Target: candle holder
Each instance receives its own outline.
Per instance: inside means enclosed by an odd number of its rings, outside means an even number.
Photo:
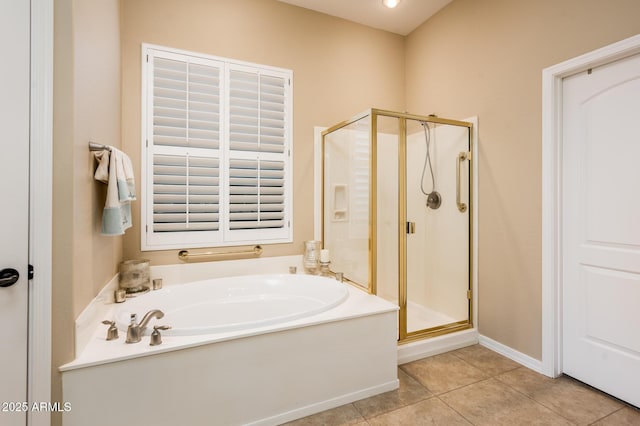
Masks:
[[[330,275],[330,270],[329,266],[331,262],[330,261],[324,262],[320,261],[320,275],[324,277],[329,277]]]
[[[306,273],[314,275],[318,273],[319,260],[320,254],[320,241],[310,240],[312,241],[305,241],[304,244],[305,249],[303,259],[303,265]]]

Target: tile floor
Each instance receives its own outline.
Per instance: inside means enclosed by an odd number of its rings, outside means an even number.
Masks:
[[[287,424],[291,426],[312,425],[354,425],[358,426],[375,425],[584,425],[640,425],[640,410],[568,377],[549,379],[482,346],[475,345],[469,347],[402,365],[398,370],[400,385],[399,389],[319,413]]]

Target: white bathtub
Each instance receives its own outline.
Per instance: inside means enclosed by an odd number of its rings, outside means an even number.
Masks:
[[[397,306],[345,284],[329,279],[304,275],[271,275],[201,280],[207,266],[200,264],[152,267],[152,277],[165,277],[165,287],[128,300],[122,304],[106,303],[99,296],[93,303],[99,314],[89,315],[96,330],[86,339],[86,345],[72,362],[62,366],[63,400],[71,404],[71,411],[63,413],[64,426],[135,424],[210,426],[215,425],[276,425],[397,388]],[[149,346],[149,335],[136,344],[125,344],[126,327],[131,313],[141,316],[150,309],[162,309],[165,318],[152,320],[149,324],[170,325],[174,329],[163,332],[162,345]],[[100,323],[104,319],[116,319],[122,328],[118,340],[106,341],[106,327]],[[237,264],[231,262],[216,262],[212,267],[230,270]],[[195,276],[198,281],[182,285],[174,277]],[[244,262],[241,269],[256,271],[258,263]],[[127,395],[134,395],[135,404],[122,404]],[[295,263],[286,257],[280,271]],[[276,263],[277,259],[269,259],[269,267]],[[114,294],[110,287],[103,294]]]
[[[256,275],[220,278],[200,281],[179,285],[170,286],[130,300],[116,308],[115,317],[118,328],[125,333],[130,321],[130,315],[136,313],[139,321],[146,312],[153,309],[160,309],[165,314],[162,319],[152,320],[144,333],[149,334],[153,324],[170,325],[171,329],[164,331],[163,336],[180,335],[184,336],[215,333],[259,327],[275,324],[315,315],[328,310],[344,302],[348,295],[347,286],[332,279],[317,276],[282,274],[280,275]]]

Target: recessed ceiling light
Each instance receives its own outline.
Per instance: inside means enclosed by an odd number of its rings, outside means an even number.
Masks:
[[[395,8],[400,2],[400,0],[382,0],[383,5],[387,7],[388,8]]]

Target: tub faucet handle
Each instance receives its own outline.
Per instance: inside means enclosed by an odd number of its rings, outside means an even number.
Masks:
[[[131,321],[128,327],[127,332],[126,343],[138,343],[141,339],[141,332],[139,324],[137,322],[137,316],[135,313],[130,316]]]
[[[157,326],[157,325],[153,327],[153,332],[151,333],[150,344],[152,346],[160,345],[162,342],[161,333],[160,335],[160,330],[167,330],[171,328],[172,327],[164,325],[162,326]]]
[[[118,330],[116,326],[115,325],[115,321],[104,320],[102,323],[110,326],[107,331],[107,335],[106,340],[108,341],[118,339]]]

